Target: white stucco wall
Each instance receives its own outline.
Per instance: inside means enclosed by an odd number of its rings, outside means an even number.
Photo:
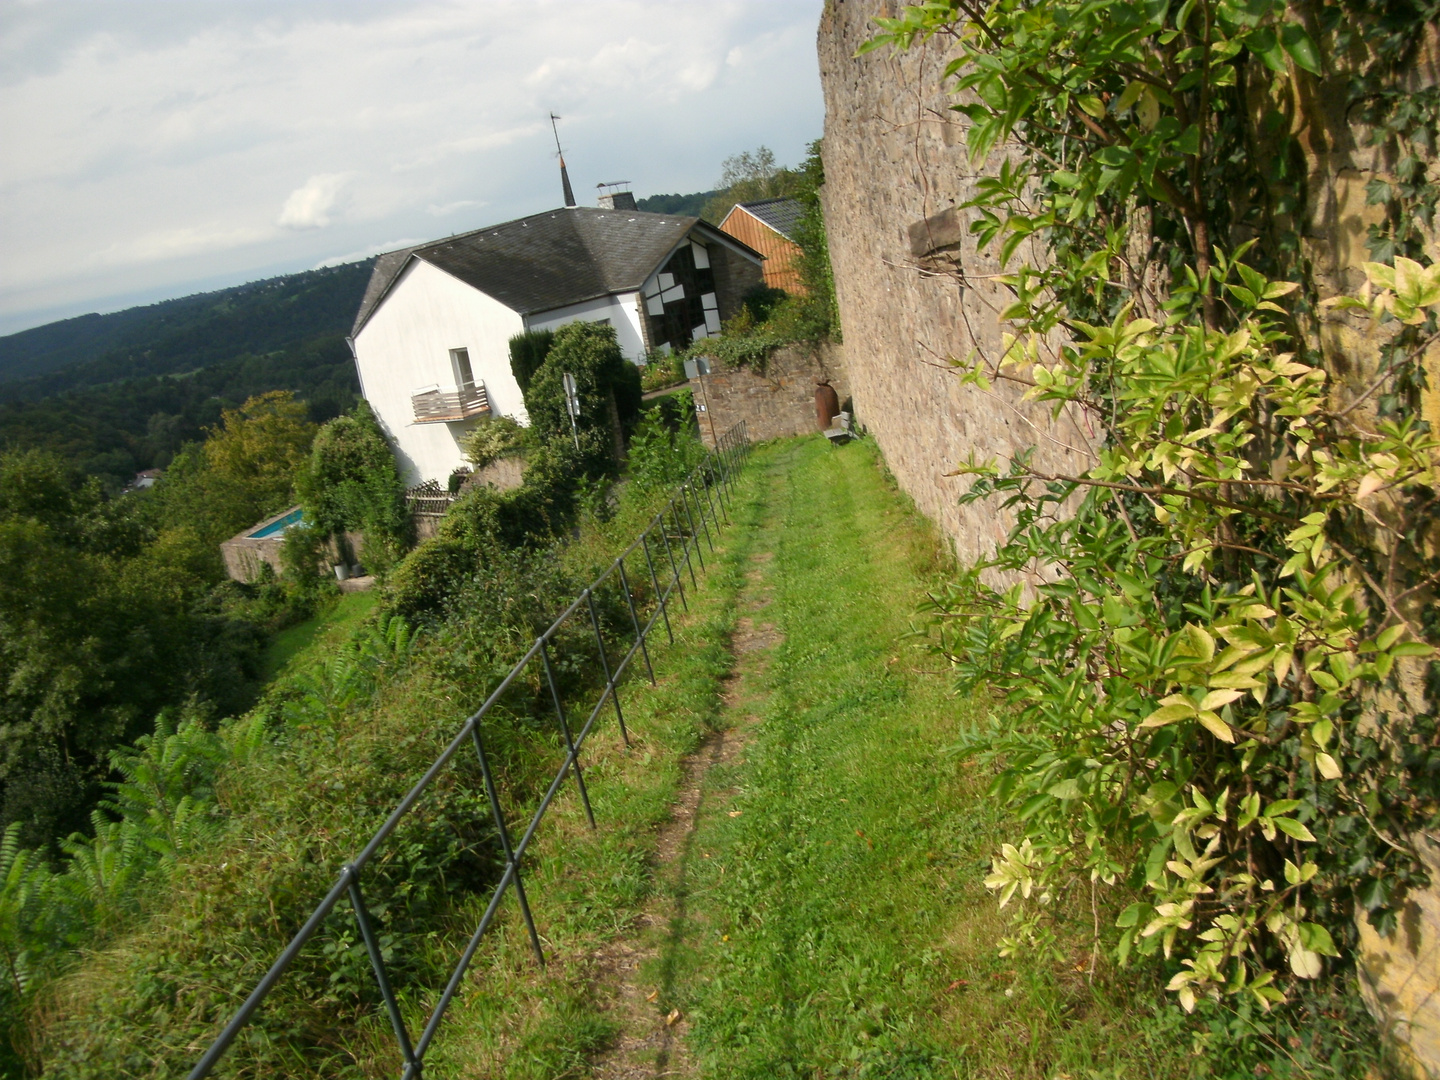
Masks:
[[[595,299],[549,311],[530,315],[526,319],[526,330],[555,329],[565,324],[578,321],[597,322],[606,320],[615,328],[619,345],[624,355],[633,362],[640,364],[645,360],[645,349],[640,324],[639,293],[631,292]]]
[[[456,439],[476,422],[416,424],[411,399],[414,393],[438,384],[445,393],[458,389],[449,350],[467,348],[474,378],[484,384],[493,414],[510,416],[528,424],[520,390],[510,369],[508,340],[525,329],[521,315],[425,261],[412,260],[357,336],[354,343],[362,390],[397,452],[397,462],[406,485],[434,479],[444,485],[451,472],[465,461]]]

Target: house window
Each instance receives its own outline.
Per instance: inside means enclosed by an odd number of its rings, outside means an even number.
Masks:
[[[460,348],[450,350],[451,357],[457,388],[467,389],[474,387],[474,379],[467,348]]]

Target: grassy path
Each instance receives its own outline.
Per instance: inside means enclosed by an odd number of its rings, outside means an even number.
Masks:
[[[956,782],[935,751],[953,738],[955,715],[938,679],[914,678],[915,653],[902,643],[924,576],[933,570],[934,540],[887,487],[868,446],[838,450],[810,441],[771,462],[773,501],[754,546],[775,553],[764,569],[765,617],[783,637],[769,666],[741,674],[741,694],[759,716],[743,759],[713,771],[706,780],[717,795],[697,827],[690,925],[675,958],[674,1004],[691,1017],[690,1046],[703,1074],[739,1077],[829,1074],[880,1062],[926,1076],[942,1046],[933,1033],[950,979],[942,948],[955,901],[955,851],[984,822],[958,819]]]
[[[1026,966],[995,955],[1002,925],[982,882],[1001,824],[983,796],[984,781],[941,754],[970,712],[905,637],[924,585],[939,571],[935,536],[895,492],[868,443],[837,449],[811,439],[781,447],[756,459],[760,502],[736,604],[735,667],[725,687],[718,723],[731,739],[699,775],[693,809],[682,812],[683,842],[662,853],[651,919],[642,921],[630,1003],[611,1013],[631,1051],[602,1057],[596,1075],[746,1077],[1174,1076],[1177,1070],[1125,1029],[1126,1017],[1085,980],[1086,955]],[[636,1033],[633,1000],[652,1002]],[[674,1017],[674,1036],[654,1034]]]
[[[988,779],[944,754],[975,707],[952,697],[930,658],[907,637],[917,601],[941,570],[936,536],[895,490],[870,443],[834,448],[816,438],[758,447],[742,481],[734,513],[686,614],[677,613],[675,646],[656,645],[657,688],[636,682],[626,692],[632,751],[604,735],[587,750],[587,779],[600,828],[588,830],[575,798],[557,801],[527,881],[549,964],[536,969],[512,910],[477,958],[470,991],[426,1075],[551,1080],[562,1077],[635,1078],[1033,1078],[1043,1080],[1140,1080],[1185,1074],[1184,1053],[1088,977],[1089,950],[1037,960],[1001,960],[995,947],[1004,925],[982,883],[1004,825],[983,793]],[[1076,924],[1090,925],[1088,897],[1059,900]]]

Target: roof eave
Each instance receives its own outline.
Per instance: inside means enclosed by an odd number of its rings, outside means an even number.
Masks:
[[[744,257],[750,258],[759,263],[764,261],[766,256],[737,238],[703,221],[697,220],[697,224],[691,229],[702,229],[723,245],[728,246]],[[687,230],[687,239],[690,234]]]
[[[519,312],[525,318],[560,310],[606,297],[616,297],[627,294],[639,292],[643,287],[644,280],[648,279],[649,273],[638,286],[624,286],[613,289],[598,292],[554,306],[524,310]],[[476,291],[484,292],[477,287]]]

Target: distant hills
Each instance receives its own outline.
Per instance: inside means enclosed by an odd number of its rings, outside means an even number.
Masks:
[[[82,315],[0,338],[0,400],[35,399],[75,387],[140,376],[185,372],[244,355],[261,355],[283,349],[318,335],[344,333],[350,329],[374,261],[368,261],[294,274],[107,314]]]
[[[268,390],[291,390],[308,403],[313,419],[324,420],[350,408],[359,393],[358,379],[344,338],[350,329],[374,260],[306,272],[103,315],[83,315],[0,338],[0,447],[38,447],[56,452],[117,490],[140,469],[166,465],[183,443],[200,439],[225,409]]]
[[[57,452],[116,491],[140,469],[165,466],[184,443],[202,438],[206,427],[217,424],[221,411],[268,390],[291,390],[308,403],[312,417],[320,422],[352,407],[360,389],[345,341],[373,267],[373,260],[294,274],[107,314],[87,314],[0,337],[0,448],[39,447]],[[698,216],[717,191],[662,195],[637,199],[637,208],[648,212]]]

